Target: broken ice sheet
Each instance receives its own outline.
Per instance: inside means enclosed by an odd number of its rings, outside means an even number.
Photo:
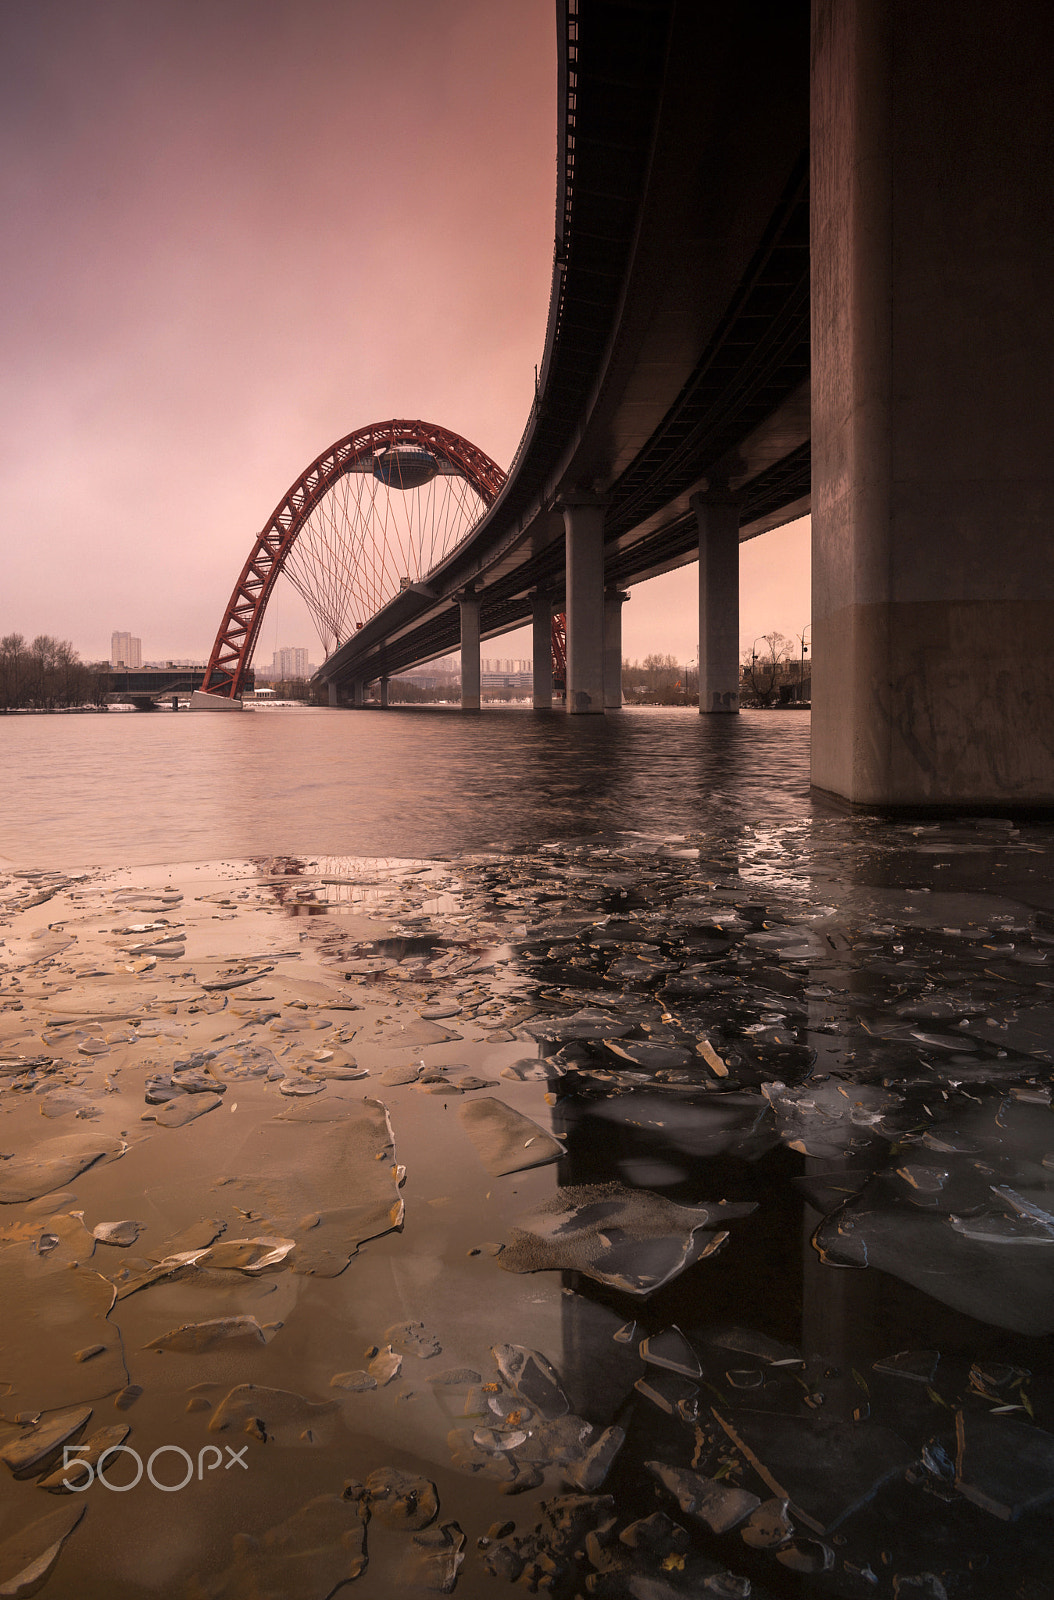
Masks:
[[[955,1480],[958,1493],[1003,1521],[1015,1520],[1025,1511],[1054,1500],[1054,1435],[1042,1429],[1009,1417],[961,1411],[956,1415],[957,1449]]]
[[[1007,1240],[1034,1226],[1025,1219],[966,1219],[962,1223],[906,1205],[883,1203],[880,1189],[871,1185],[858,1202],[850,1202],[824,1220],[813,1234],[813,1245],[825,1263],[837,1267],[874,1267],[898,1278],[977,1320],[1026,1334],[1054,1333],[1054,1278],[1047,1265],[1050,1249],[1045,1232],[1038,1232],[1044,1248],[1018,1248]]]
[[[747,1491],[698,1474],[690,1470],[670,1466],[657,1461],[648,1461],[645,1466],[674,1497],[683,1512],[701,1520],[716,1534],[726,1533],[759,1507],[761,1503],[758,1496]]]
[[[639,1353],[642,1359],[649,1364],[667,1369],[688,1378],[702,1377],[702,1368],[692,1346],[678,1327],[672,1325],[664,1330],[641,1341]]]
[[[789,1500],[793,1514],[819,1535],[834,1530],[855,1511],[870,1501],[884,1483],[901,1476],[912,1460],[912,1452],[896,1433],[875,1423],[850,1424],[818,1416],[804,1418],[776,1413],[742,1411],[723,1416],[715,1410],[713,1415],[737,1449],[779,1499]]]
[[[563,1144],[542,1126],[501,1101],[491,1097],[483,1097],[459,1107],[459,1116],[485,1167],[494,1176],[505,1175],[549,1163],[566,1153]]]
[[[492,1352],[503,1379],[517,1395],[544,1418],[552,1419],[568,1414],[570,1403],[556,1371],[543,1354],[520,1345],[510,1343],[493,1346]]]
[[[185,1353],[198,1353],[211,1350],[220,1345],[227,1347],[231,1341],[260,1345],[266,1343],[266,1334],[254,1316],[238,1315],[182,1325],[150,1341],[145,1348],[152,1350]]]
[[[313,1402],[294,1392],[248,1383],[231,1388],[207,1424],[210,1432],[244,1432],[260,1440],[285,1445],[307,1444],[329,1441],[338,1408],[336,1401]]]
[[[422,1476],[402,1472],[394,1468],[380,1468],[370,1473],[365,1482],[366,1499],[371,1513],[385,1527],[403,1531],[419,1531],[434,1521],[439,1511],[439,1502],[435,1484]]]
[[[810,1156],[831,1159],[863,1147],[877,1137],[896,1138],[896,1128],[889,1120],[900,1108],[900,1099],[889,1091],[877,1087],[828,1078],[793,1089],[778,1081],[762,1085],[762,1092],[773,1108],[777,1119],[780,1137],[790,1148]]]
[[[297,1245],[291,1258],[294,1272],[333,1276],[343,1271],[362,1243],[402,1226],[403,1202],[398,1191],[394,1143],[385,1105],[372,1099],[345,1100],[334,1097],[304,1100],[255,1129],[242,1147],[235,1173],[242,1196],[241,1206],[267,1216]]]
[[[0,1303],[5,1311],[0,1322],[0,1367],[7,1387],[4,1399],[5,1414],[42,1410],[96,1399],[120,1389],[127,1381],[119,1330],[107,1319],[114,1302],[114,1287],[85,1261],[70,1270],[78,1255],[67,1255],[61,1244],[42,1258],[16,1243],[4,1246],[0,1253]],[[77,1362],[75,1353],[96,1344],[103,1348],[89,1360]],[[91,1236],[81,1229],[85,1239],[92,1244]]]
[[[464,1560],[466,1537],[456,1521],[413,1534],[401,1566],[400,1576],[403,1584],[449,1594],[455,1587],[459,1570]]]
[[[234,1537],[232,1564],[219,1576],[196,1578],[190,1592],[192,1600],[322,1600],[360,1576],[366,1567],[365,1524],[357,1505],[337,1495],[322,1495],[304,1505],[283,1522],[258,1536],[243,1532]]]
[[[126,1146],[121,1139],[98,1134],[78,1133],[40,1141],[30,1152],[14,1155],[0,1165],[0,1203],[16,1203],[35,1199],[59,1189],[100,1160],[114,1159],[122,1154]]]
[[[78,1525],[86,1509],[82,1503],[63,1507],[38,1519],[0,1543],[0,1595],[20,1597],[34,1595],[43,1587],[59,1558],[64,1542]]]
[[[33,1476],[45,1469],[66,1443],[79,1437],[91,1416],[92,1408],[88,1405],[78,1405],[59,1410],[20,1430],[10,1429],[0,1444],[0,1459],[16,1478]]]
[[[649,1088],[610,1098],[592,1099],[575,1109],[576,1124],[598,1121],[619,1123],[643,1130],[661,1140],[663,1154],[674,1151],[695,1157],[707,1157],[725,1154],[750,1159],[764,1154],[778,1142],[771,1111],[757,1095],[730,1093],[695,1099],[672,1093],[657,1094]]]
[[[728,1238],[727,1231],[713,1232],[726,1220],[748,1215],[756,1209],[755,1203],[718,1203],[690,1207],[680,1206],[646,1190],[635,1190],[614,1184],[563,1187],[551,1200],[521,1218],[497,1261],[507,1271],[573,1270],[631,1294],[648,1295],[695,1263],[718,1250]]]

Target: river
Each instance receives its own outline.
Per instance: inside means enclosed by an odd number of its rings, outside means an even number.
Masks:
[[[246,1599],[263,1593],[325,1600],[343,1580],[361,1600],[455,1592],[465,1600],[511,1593],[706,1600],[1049,1600],[1054,1524],[1054,1122],[1054,831],[995,818],[890,823],[836,813],[808,793],[809,717],[792,711],[703,719],[693,711],[636,708],[596,721],[510,709],[333,712],[268,708],[242,714],[0,717],[0,1461],[0,1584],[45,1580],[44,1600]],[[47,1495],[67,1443],[101,1473],[84,1494]],[[231,1474],[217,1462],[227,1444],[246,1458]]]
[[[682,831],[715,819],[808,814],[808,715],[764,712],[731,719],[702,718],[692,711],[639,709],[604,718],[536,717],[526,710],[492,710],[475,717],[444,709],[337,714],[324,710],[266,708],[229,716],[195,714],[17,715],[0,718],[0,857],[41,866],[205,860],[265,853],[435,857],[500,845],[515,848],[551,839],[631,828],[657,832]]]

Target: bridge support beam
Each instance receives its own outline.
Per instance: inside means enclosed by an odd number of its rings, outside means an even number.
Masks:
[[[551,595],[537,591],[531,595],[532,613],[532,627],[533,709],[551,710],[553,692],[552,639],[551,634],[553,609]]]
[[[735,714],[739,712],[739,542],[740,509],[738,499],[726,489],[714,489],[707,493],[693,496],[690,503],[697,519],[699,559],[698,570],[699,596],[699,709],[701,714]]]
[[[341,703],[338,687],[335,681],[329,679],[327,686],[328,705],[332,708],[338,707]]]
[[[597,496],[562,501],[560,505],[565,526],[566,606],[567,638],[567,711],[572,714],[604,713],[604,507]]]
[[[1050,172],[1054,163],[1054,102],[1040,64],[1054,52],[1054,8],[1012,2],[996,14],[985,0],[926,7],[895,0],[814,0],[812,111],[812,397],[813,659],[812,778],[816,788],[856,807],[895,813],[1054,810],[1054,679],[1036,660],[1054,607],[1053,320],[1050,313]]]
[[[481,707],[480,630],[480,600],[474,592],[467,591],[457,598],[460,612],[461,705],[462,711],[479,711]]]
[[[604,625],[603,646],[604,702],[605,710],[621,709],[623,704],[622,675],[622,606],[630,597],[628,592],[620,590],[617,586],[606,588],[604,595]]]
[[[389,704],[389,676],[382,676],[379,682],[379,697],[381,708],[388,708]]]
[[[357,708],[361,708],[364,704],[365,697],[364,692],[365,686],[363,680],[359,679],[354,679],[351,683],[348,697],[350,705]]]

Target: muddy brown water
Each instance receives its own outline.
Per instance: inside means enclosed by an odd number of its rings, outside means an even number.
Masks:
[[[0,1464],[0,1579],[49,1596],[292,1595],[546,1592],[575,1595],[1048,1597],[1054,1524],[1054,1123],[1054,893],[1049,830],[990,820],[898,826],[836,817],[808,800],[808,717],[778,712],[719,724],[689,713],[632,711],[593,725],[521,712],[353,714],[269,710],[237,718],[114,716],[0,718],[0,1453],[18,1463],[57,1414],[91,1406],[70,1453],[102,1428],[129,1427],[123,1450],[83,1494],[45,1492],[59,1454],[19,1476]],[[504,1345],[550,1362],[575,1424],[537,1373],[516,1381]],[[97,1223],[142,1224],[124,1248],[92,1238]]]

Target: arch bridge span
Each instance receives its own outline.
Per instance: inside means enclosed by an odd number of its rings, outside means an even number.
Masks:
[[[482,508],[490,507],[506,479],[503,470],[477,447],[453,431],[419,420],[390,420],[360,428],[337,441],[313,461],[289,488],[256,538],[236,582],[218,630],[204,678],[203,691],[219,698],[235,699],[241,691],[274,586],[282,572],[290,569],[298,541],[312,517],[349,473],[371,477],[389,489],[406,492],[439,475],[462,479],[475,493]],[[319,612],[340,645],[340,627],[359,568],[371,567],[373,592],[377,594],[378,570],[383,584],[387,528],[352,530],[350,539],[334,526],[312,595],[305,595],[318,621]],[[421,540],[415,551],[401,551],[404,566],[422,558]],[[396,581],[413,581],[424,575],[419,570],[396,575]]]

